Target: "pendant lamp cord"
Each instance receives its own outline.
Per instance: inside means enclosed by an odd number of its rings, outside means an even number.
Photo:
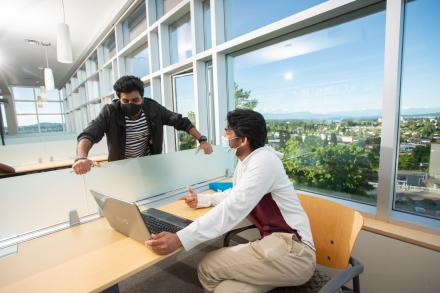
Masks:
[[[46,60],[47,68],[49,68],[48,62],[47,51],[47,46],[45,46],[45,54]]]
[[[63,13],[63,17],[64,23],[66,23],[65,14],[64,2],[65,1],[61,0],[62,4]]]

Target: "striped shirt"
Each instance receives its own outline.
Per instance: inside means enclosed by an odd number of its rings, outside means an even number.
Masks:
[[[149,122],[144,112],[141,110],[141,115],[138,119],[134,120],[130,120],[129,117],[125,116],[126,128],[126,136],[125,157],[126,159],[149,155],[151,155],[149,144],[151,137],[151,127]]]

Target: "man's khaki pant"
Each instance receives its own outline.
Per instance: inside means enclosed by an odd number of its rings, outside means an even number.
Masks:
[[[266,292],[276,287],[301,285],[309,280],[314,272],[316,264],[315,252],[308,246],[292,238],[292,234],[284,233],[274,233],[259,240],[245,244],[241,244],[236,246],[223,248],[210,253],[203,259],[198,268],[198,276],[202,285],[207,292],[225,293],[244,292]]]

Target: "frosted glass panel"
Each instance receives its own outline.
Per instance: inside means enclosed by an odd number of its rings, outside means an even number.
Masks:
[[[6,163],[16,167],[26,165],[41,163],[53,162],[74,159],[76,155],[76,148],[77,144],[76,135],[69,136],[63,135],[62,138],[64,140],[59,140],[55,137],[44,137],[42,140],[46,142],[41,142],[39,138],[29,138],[29,142],[26,143],[22,141],[16,144],[12,144],[0,147],[0,160],[2,163]],[[96,156],[108,154],[108,151],[105,139],[102,139],[99,143],[94,145],[90,151],[88,156]]]
[[[83,177],[76,175],[68,169],[28,175],[6,178],[0,180],[0,188],[1,192],[0,201],[0,240],[51,226],[68,221],[68,214],[70,210],[77,210],[80,217],[89,214],[86,202]]]
[[[230,175],[233,168],[234,160],[232,153],[228,153],[225,149],[214,145],[214,151],[210,156],[191,150],[106,163],[101,167],[94,167],[91,172],[81,176],[74,173],[70,169],[66,169],[0,179],[0,241],[16,236],[68,222],[69,211],[76,210],[81,218],[96,213],[97,206],[89,191],[91,189],[131,202],[155,196],[191,185],[204,182],[225,176],[227,169]]]
[[[100,167],[96,167],[90,172],[85,175],[86,189],[91,189],[131,202],[151,197],[163,193],[175,190],[192,184],[201,183],[225,175],[226,169],[233,170],[234,159],[231,153],[229,153],[222,147],[214,146],[214,152],[210,155],[206,155],[201,151],[197,153],[195,149],[171,153],[138,158],[118,161],[105,164]],[[90,195],[92,207],[96,207]]]
[[[44,151],[44,143],[32,142],[34,143],[21,144],[1,146],[0,151],[0,162],[15,166],[30,164],[35,164],[43,159]]]

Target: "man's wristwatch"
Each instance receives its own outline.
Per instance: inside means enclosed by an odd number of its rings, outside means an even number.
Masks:
[[[207,137],[203,135],[201,136],[197,139],[199,143],[207,142]]]
[[[78,157],[74,160],[74,164],[75,163],[80,160],[87,159],[89,158],[85,157]]]

